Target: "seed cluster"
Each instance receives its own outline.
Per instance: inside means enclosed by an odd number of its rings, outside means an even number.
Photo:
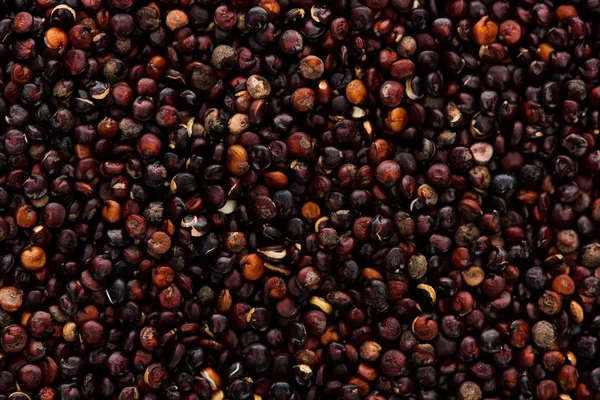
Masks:
[[[67,0],[3,0],[0,13],[0,399],[25,400],[77,399],[160,400],[366,400],[597,399],[600,391],[600,144],[600,0]]]

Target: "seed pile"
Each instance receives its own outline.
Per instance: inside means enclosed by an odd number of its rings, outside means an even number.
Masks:
[[[154,0],[3,0],[0,13],[0,399],[289,400],[435,400],[526,399],[594,400],[600,390],[600,241],[600,145],[600,0],[472,0]]]

